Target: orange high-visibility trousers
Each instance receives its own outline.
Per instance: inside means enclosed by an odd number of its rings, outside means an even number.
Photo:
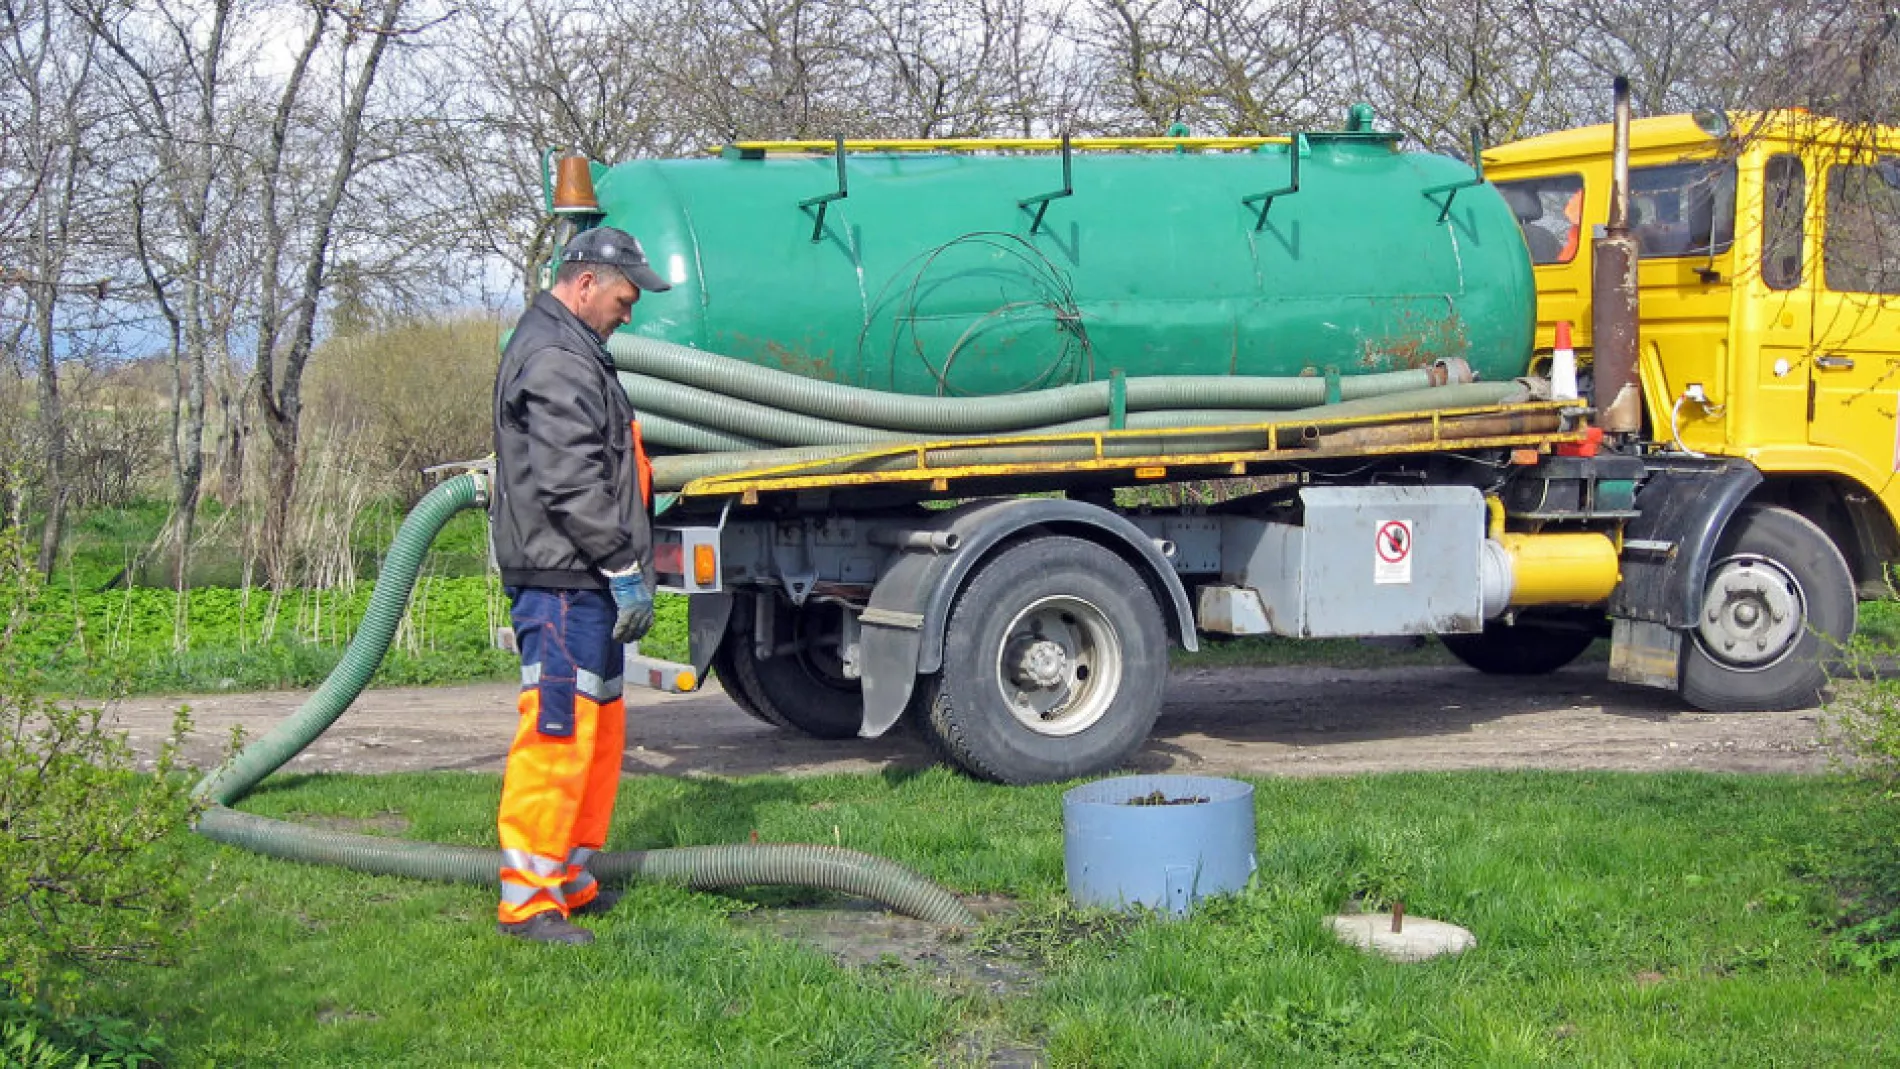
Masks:
[[[587,860],[605,844],[619,779],[626,724],[623,696],[624,649],[610,637],[616,609],[606,591],[523,588],[511,590],[513,622],[523,665],[518,727],[507,764],[498,818],[501,849],[499,921],[512,924],[550,910],[566,914],[597,897],[600,887],[586,868]]]

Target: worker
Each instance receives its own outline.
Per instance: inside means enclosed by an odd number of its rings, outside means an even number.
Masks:
[[[1581,223],[1583,190],[1581,186],[1566,200],[1562,215],[1566,226],[1564,241],[1558,257],[1554,262],[1568,263],[1573,260],[1579,248],[1582,230]]]
[[[651,627],[651,477],[634,410],[619,385],[604,341],[629,319],[640,294],[671,288],[651,267],[637,240],[616,228],[600,227],[577,234],[564,248],[552,288],[536,295],[516,326],[498,370],[493,409],[497,467],[491,512],[494,553],[507,594],[522,667],[518,728],[507,761],[498,821],[502,855],[498,923],[502,933],[536,942],[584,945],[594,936],[569,918],[606,912],[620,893],[601,888],[585,866],[606,841],[625,744],[624,644],[639,639]]]

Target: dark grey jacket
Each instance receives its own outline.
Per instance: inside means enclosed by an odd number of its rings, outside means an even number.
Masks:
[[[610,358],[597,337],[560,302],[544,291],[534,298],[503,353],[495,388],[494,423],[498,472],[490,510],[496,559],[505,585],[567,589],[605,589],[601,569],[618,571],[637,561],[650,570],[651,534],[649,515],[638,488],[631,424],[636,415],[614,375]]]

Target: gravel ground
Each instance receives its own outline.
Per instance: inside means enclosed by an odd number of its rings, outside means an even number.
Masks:
[[[1314,775],[1483,768],[1669,770],[1813,773],[1828,768],[1819,710],[1773,713],[1705,713],[1687,709],[1674,695],[1609,683],[1602,664],[1586,664],[1535,680],[1492,678],[1457,667],[1347,668],[1313,667],[1191,669],[1171,674],[1164,713],[1133,766],[1140,771]],[[752,720],[712,684],[696,695],[670,695],[631,689],[626,772],[677,775],[811,774],[925,766],[933,759],[923,741],[901,730],[881,739],[824,742],[791,735]],[[484,685],[372,690],[288,767],[303,771],[501,770],[514,727],[514,685]],[[125,700],[114,707],[115,720],[143,750],[154,746],[179,704],[190,705],[196,727],[187,753],[200,764],[216,760],[235,725],[253,739],[293,712],[306,691]]]

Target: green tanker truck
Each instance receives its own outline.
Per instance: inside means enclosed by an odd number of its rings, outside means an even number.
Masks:
[[[1777,553],[1746,500],[1761,478],[1746,462],[1687,454],[1645,427],[1604,436],[1592,397],[1641,389],[1633,370],[1584,369],[1585,397],[1554,396],[1530,368],[1537,305],[1518,214],[1469,164],[1401,150],[1359,106],[1342,129],[1278,137],[1004,141],[737,143],[698,159],[562,164],[549,201],[573,229],[608,223],[636,233],[673,287],[610,343],[671,497],[657,529],[659,586],[690,597],[691,664],[631,673],[655,685],[688,689],[711,672],[746,712],[778,727],[828,738],[878,735],[907,718],[964,770],[1018,784],[1112,769],[1142,744],[1160,708],[1170,649],[1213,636],[1439,635],[1462,660],[1487,672],[1552,672],[1610,634],[1613,678],[1679,690],[1703,708],[1786,708],[1812,703],[1825,680],[1820,650],[1852,631],[1852,586],[1840,553]],[[1599,282],[1597,308],[1635,338],[1633,272]],[[1157,507],[1154,485],[1218,480],[1217,506]],[[1770,656],[1739,661],[1709,652],[1721,637],[1775,645]],[[1621,236],[1611,226],[1596,262],[1613,265]]]

